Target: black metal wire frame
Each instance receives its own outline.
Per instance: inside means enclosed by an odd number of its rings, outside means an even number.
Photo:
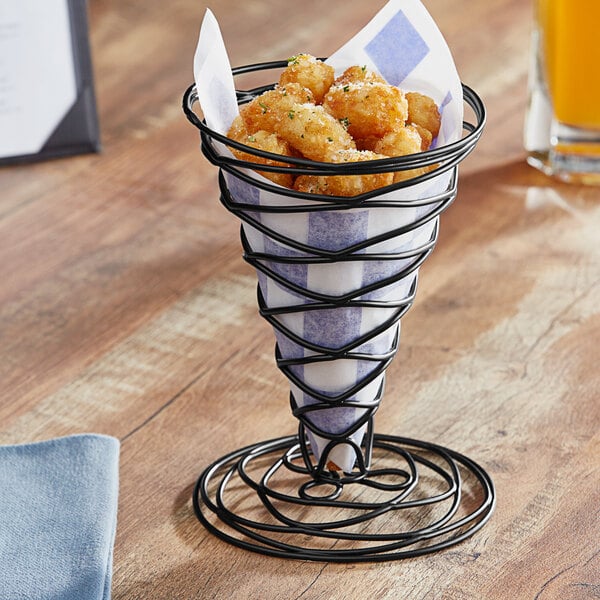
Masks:
[[[277,365],[289,380],[311,399],[306,407],[291,395],[293,411],[304,427],[332,442],[326,446],[330,451],[336,444],[345,443],[354,446],[349,437],[357,428],[335,435],[319,430],[310,418],[317,412],[334,406],[365,409],[361,426],[371,418],[379,403],[357,404],[355,397],[363,388],[385,372],[397,348],[397,339],[387,352],[375,355],[360,351],[360,347],[395,325],[410,307],[414,299],[416,276],[411,293],[405,298],[392,304],[366,299],[368,294],[395,284],[417,270],[433,249],[437,238],[437,217],[456,197],[457,164],[471,152],[480,136],[485,122],[485,109],[479,97],[468,86],[463,86],[464,99],[471,107],[476,118],[476,124],[463,123],[467,134],[457,142],[419,154],[372,161],[340,164],[323,163],[301,158],[286,157],[287,166],[265,165],[226,156],[215,147],[215,142],[243,150],[250,155],[278,160],[280,156],[241,144],[211,130],[194,112],[193,107],[198,98],[193,85],[184,94],[183,108],[188,118],[201,131],[202,149],[209,160],[220,168],[219,182],[222,204],[243,222],[241,237],[245,260],[259,272],[300,299],[297,304],[274,309],[269,307],[259,286],[258,299],[260,313],[275,329],[308,352],[309,356],[292,359],[283,356],[276,346]],[[266,225],[261,219],[261,214],[280,215],[318,211],[339,211],[385,207],[410,207],[421,206],[425,213],[410,223],[338,250],[326,250],[308,245],[283,234],[273,225]],[[329,348],[304,339],[282,324],[281,315],[320,309],[332,310],[348,307],[374,307],[384,305],[397,307],[395,313],[377,328],[338,348]],[[344,198],[301,193],[254,178],[246,169],[280,172],[337,175],[359,174],[412,169],[434,165],[433,169],[424,175],[352,198]],[[330,264],[351,261],[394,261],[408,259],[404,267],[378,280],[343,294],[325,294],[290,281],[278,267],[282,265]],[[293,372],[295,366],[340,359],[377,361],[379,365],[350,389],[336,395],[328,395],[310,386]],[[253,204],[234,196],[228,186],[224,171],[254,186],[290,198],[290,204],[268,205]],[[391,253],[369,252],[371,247],[409,232],[434,220],[433,234],[426,243],[402,252]],[[443,192],[412,200],[396,199],[388,193],[425,181],[451,170],[448,187]],[[246,234],[244,226],[249,226],[289,250],[288,256],[253,250]],[[233,69],[234,75],[255,71],[285,67],[287,61],[277,61]],[[237,92],[239,103],[247,102],[273,85]],[[312,464],[306,465],[316,477],[329,477],[325,461],[319,460],[323,468],[315,470]],[[369,460],[358,461],[354,476],[363,478]]]
[[[336,562],[376,562],[406,559],[442,550],[463,541],[481,529],[489,519],[495,507],[495,490],[491,478],[478,464],[462,454],[435,444],[394,436],[377,434],[372,438],[375,450],[395,457],[396,463],[404,467],[373,470],[366,476],[351,483],[359,488],[381,490],[382,500],[360,501],[360,493],[353,499],[342,498],[344,478],[319,481],[309,478],[299,489],[298,494],[286,494],[278,490],[277,478],[281,472],[309,475],[307,469],[297,462],[303,451],[296,436],[281,437],[239,449],[217,460],[205,470],[197,481],[192,498],[195,515],[207,529],[222,540],[244,549],[270,556],[291,559]],[[266,518],[257,521],[253,507],[247,510],[240,506],[235,492],[242,484],[254,491],[266,510]],[[294,507],[310,507],[311,521],[300,521],[290,516]],[[435,480],[435,492],[429,495],[416,492],[424,479]],[[469,511],[464,508],[463,487],[469,478]],[[386,522],[375,531],[367,529],[370,522],[385,517]],[[266,459],[270,466],[266,468],[254,464]],[[414,511],[420,511],[414,524],[410,525]],[[336,520],[331,520],[330,508],[336,509]]]
[[[474,149],[485,124],[485,107],[475,92],[463,84],[464,99],[475,115],[475,124],[463,123],[466,134],[457,142],[419,154],[364,162],[335,164],[285,156],[286,165],[264,165],[222,154],[216,143],[243,150],[246,154],[278,161],[282,157],[235,142],[209,128],[193,111],[197,96],[193,85],[185,93],[182,106],[190,122],[200,130],[202,150],[208,160],[220,168],[219,181],[222,204],[242,222],[241,239],[245,260],[269,280],[299,300],[286,306],[270,307],[259,284],[257,293],[260,314],[281,334],[298,347],[300,356],[284,357],[278,344],[274,347],[277,366],[305,398],[300,399],[290,392],[291,411],[298,420],[298,435],[257,444],[223,457],[201,475],[193,498],[197,516],[216,535],[239,546],[270,555],[316,560],[353,561],[403,558],[437,550],[457,542],[474,533],[489,518],[495,502],[493,484],[484,470],[468,458],[433,444],[374,433],[373,418],[383,394],[386,369],[397,351],[399,331],[397,325],[414,301],[417,283],[417,270],[432,251],[438,236],[438,217],[454,200],[457,188],[457,165]],[[337,250],[318,248],[294,239],[277,230],[277,219],[289,214],[393,207],[419,207],[423,214],[410,223]],[[416,169],[431,166],[429,173],[351,198],[301,193],[254,177],[248,170],[326,175],[352,175]],[[390,316],[372,330],[338,347],[327,347],[303,338],[284,324],[285,315],[321,310],[336,318],[336,311],[350,307],[395,309]],[[394,261],[406,261],[402,267],[356,289],[335,295],[323,293],[291,281],[286,274],[295,265],[331,265],[349,262]],[[449,501],[448,511],[429,526],[400,534],[366,535],[341,530],[392,511]],[[294,368],[335,360],[369,361],[375,364],[369,373],[343,392],[334,395],[314,388]],[[279,525],[260,524],[235,514],[225,506],[225,490],[236,476],[253,489]],[[276,509],[272,500],[320,506],[330,505],[367,512],[335,523],[297,523]],[[264,532],[308,533],[317,536],[385,544],[355,550],[327,551],[297,547],[265,536]],[[225,172],[255,187],[289,198],[289,202],[276,205],[254,204],[236,197],[229,187]],[[400,494],[380,504],[339,503],[344,485],[352,483]],[[362,415],[343,431],[329,432],[315,424],[319,412],[341,407],[362,410]],[[479,484],[483,503],[468,516],[456,519],[461,502],[461,468],[470,472]],[[390,241],[432,222],[431,238],[417,246],[393,253],[370,250],[374,245]],[[447,189],[424,198],[395,198],[393,192],[427,181],[449,171]],[[269,485],[270,478],[281,468],[308,476],[295,497],[283,496]],[[419,480],[419,467],[438,476],[447,486],[446,492],[414,500],[407,499]],[[348,473],[332,469],[329,459],[333,449],[342,444],[356,453],[355,467]],[[372,457],[374,447],[402,458],[407,468],[372,469]],[[284,451],[258,484],[247,472],[247,466],[258,458],[271,455]],[[254,250],[246,228],[251,228],[279,245],[280,253]],[[391,301],[379,299],[386,290],[411,275],[412,285],[404,297]],[[223,533],[203,515],[202,504],[243,537]],[[232,74],[286,67],[286,60],[235,68]],[[368,343],[389,330],[391,338],[388,349],[372,352]],[[239,103],[247,102],[274,85],[267,85],[236,93]],[[380,377],[376,397],[358,402],[357,394]],[[327,442],[319,457],[311,448],[311,434]],[[221,476],[215,502],[209,497],[209,484]],[[441,458],[444,467],[426,457],[427,452]],[[365,431],[360,443],[351,438],[359,430]],[[311,493],[330,485],[331,494]],[[382,482],[382,476],[395,480]]]

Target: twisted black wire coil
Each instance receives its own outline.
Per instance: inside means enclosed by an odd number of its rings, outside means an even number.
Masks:
[[[254,250],[242,226],[241,237],[245,260],[260,273],[306,301],[278,308],[269,307],[258,285],[259,313],[281,334],[311,354],[297,358],[285,358],[276,344],[277,366],[295,386],[314,400],[302,407],[291,391],[290,405],[299,422],[299,434],[249,446],[225,456],[206,469],[198,481],[193,499],[197,516],[209,530],[230,543],[265,554],[315,560],[358,561],[395,559],[430,552],[461,541],[479,529],[491,515],[495,501],[493,485],[486,472],[471,460],[455,452],[430,443],[374,433],[373,420],[383,393],[384,372],[398,349],[398,332],[386,353],[366,353],[358,349],[396,324],[411,306],[416,292],[416,276],[406,297],[392,302],[364,297],[397,282],[414,272],[433,250],[438,234],[437,220],[429,240],[410,250],[392,253],[369,252],[370,247],[409,232],[435,219],[456,197],[457,165],[473,150],[483,130],[486,115],[483,104],[475,92],[463,84],[463,96],[475,114],[476,124],[463,123],[466,135],[457,142],[416,155],[353,163],[323,163],[301,158],[285,157],[290,166],[258,164],[219,153],[217,142],[258,157],[280,160],[280,156],[238,143],[208,128],[192,109],[197,98],[194,85],[184,93],[183,108],[187,117],[200,131],[203,154],[220,169],[219,180],[222,204],[243,222],[291,251],[288,256]],[[282,214],[389,207],[416,207],[424,208],[424,213],[412,222],[337,251],[317,248],[288,237],[261,222],[261,213]],[[320,346],[291,331],[277,318],[282,315],[317,310],[333,311],[349,307],[393,307],[393,315],[373,330],[338,348]],[[431,170],[414,178],[351,198],[302,193],[257,180],[242,169],[316,175],[349,175],[409,170],[427,166]],[[395,261],[410,259],[407,265],[395,273],[344,294],[330,295],[308,289],[288,279],[277,266],[299,264],[328,264],[349,261]],[[375,367],[351,388],[333,396],[313,388],[295,373],[293,367],[341,359],[376,362]],[[399,533],[367,534],[355,531],[355,526],[387,513],[445,502],[450,506],[431,524]],[[239,479],[256,492],[276,524],[255,521],[226,508],[225,489]],[[309,524],[297,522],[276,508],[275,504],[325,506],[358,513],[340,520]],[[236,198],[227,184],[226,172],[253,186],[289,197],[289,204],[264,206]],[[333,406],[363,409],[363,416],[339,433],[322,430],[310,417]],[[449,171],[449,184],[444,191],[425,198],[407,200],[381,197],[385,193],[413,186]],[[315,537],[358,542],[360,547],[331,550],[278,539],[282,535],[308,534]],[[393,494],[378,502],[364,503],[340,499],[345,484],[352,483]],[[340,443],[353,448],[357,462],[351,473],[330,470],[329,454]],[[271,482],[283,466],[290,473],[309,477],[294,496],[279,493]],[[470,513],[461,515],[461,471],[466,472],[481,493],[481,502]],[[420,499],[409,498],[419,480],[419,467],[438,479],[445,491]],[[372,470],[373,449],[394,457],[405,466]],[[359,403],[352,397],[383,374],[377,395],[372,401]],[[287,66],[285,60],[236,68],[233,75]],[[251,473],[255,463],[266,456],[276,461],[257,482]],[[268,85],[237,92],[238,102],[242,104],[274,86]],[[317,462],[311,449],[310,433],[328,441]],[[203,506],[218,517],[222,524],[242,535],[233,535],[214,525],[203,512]],[[360,446],[350,437],[364,427],[365,436]],[[221,480],[216,490],[209,490],[219,476]]]

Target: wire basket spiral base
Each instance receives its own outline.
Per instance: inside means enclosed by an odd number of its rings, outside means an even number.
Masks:
[[[222,457],[206,469],[198,480],[192,497],[196,515],[206,528],[222,540],[246,550],[281,558],[336,562],[374,562],[404,559],[434,552],[462,542],[481,528],[492,514],[495,503],[494,485],[486,471],[466,456],[435,444],[396,436],[375,434],[373,438],[374,464],[362,479],[346,482],[335,474],[316,481],[303,464],[298,436],[281,437],[242,448]]]

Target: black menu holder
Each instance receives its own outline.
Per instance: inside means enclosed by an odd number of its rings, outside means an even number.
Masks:
[[[0,157],[0,165],[28,162],[64,157],[72,155],[98,152],[100,148],[100,138],[93,79],[91,54],[88,34],[87,7],[85,0],[66,0],[68,9],[74,74],[76,86],[76,98],[69,110],[55,127],[39,151],[35,153]],[[40,69],[44,69],[44,57],[40,56]],[[10,60],[19,60],[16,56]],[[43,107],[43,98],[39,104]]]

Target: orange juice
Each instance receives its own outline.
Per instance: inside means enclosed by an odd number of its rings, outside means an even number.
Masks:
[[[541,34],[541,46],[544,67],[554,114],[557,121],[569,125],[583,128],[600,129],[600,0],[537,0],[538,22]]]

